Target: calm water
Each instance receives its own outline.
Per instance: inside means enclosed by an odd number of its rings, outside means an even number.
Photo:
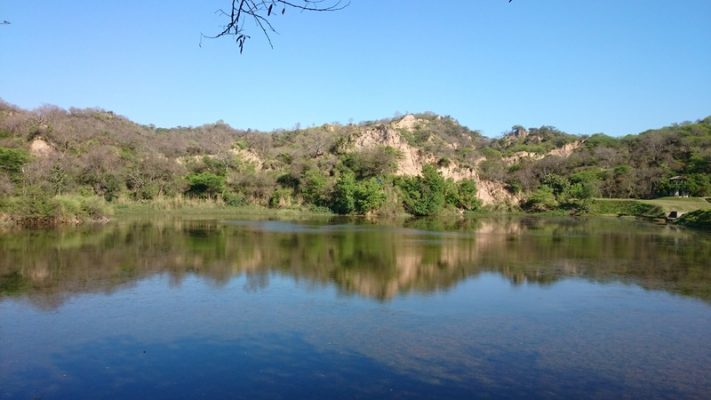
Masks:
[[[613,219],[489,219],[453,222],[419,221],[391,225],[341,221],[294,222],[227,220],[122,221],[102,227],[0,233],[0,399],[195,398],[293,399],[374,398],[711,398],[711,234]]]

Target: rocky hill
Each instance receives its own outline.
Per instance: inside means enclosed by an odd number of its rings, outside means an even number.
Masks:
[[[426,168],[434,169],[432,179],[444,179],[442,194],[446,205],[467,210],[473,207],[471,190],[456,186],[462,182],[473,182],[479,204],[491,207],[515,208],[520,207],[548,208],[568,204],[589,196],[645,198],[676,191],[701,196],[711,195],[711,118],[618,138],[598,134],[587,137],[571,135],[548,126],[537,128],[514,126],[509,134],[497,139],[486,138],[449,117],[425,113],[348,125],[330,124],[308,128],[265,132],[235,129],[220,121],[197,127],[160,128],[138,124],[108,111],[96,109],[62,109],[47,106],[30,112],[4,103],[0,104],[0,196],[14,197],[31,189],[52,195],[75,193],[103,196],[108,202],[123,198],[142,202],[165,196],[194,196],[217,199],[232,204],[252,203],[272,207],[332,207],[339,192],[354,199],[346,199],[349,212],[363,211],[358,204],[370,204],[368,211],[408,209],[407,201],[426,201],[416,192],[429,190],[426,176],[418,178]]]

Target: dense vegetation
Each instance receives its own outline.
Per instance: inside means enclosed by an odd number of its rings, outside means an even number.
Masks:
[[[564,209],[580,212],[591,211],[593,198],[648,198],[676,194],[711,197],[711,117],[692,123],[686,123],[618,138],[597,134],[588,137],[571,135],[547,126],[527,130],[517,125],[504,137],[492,140],[458,124],[456,120],[428,113],[349,125],[336,124],[271,132],[237,130],[219,121],[198,127],[166,129],[137,124],[113,113],[95,109],[62,109],[47,106],[30,112],[0,102],[0,214],[56,221],[102,217],[114,206],[139,203],[158,204],[214,204],[222,206],[254,206],[335,212],[341,214],[397,214],[405,212],[418,216],[476,210],[483,204],[476,192],[482,181],[500,186],[515,206],[531,212]]]

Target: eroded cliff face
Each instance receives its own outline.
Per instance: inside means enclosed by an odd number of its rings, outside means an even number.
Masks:
[[[392,123],[366,127],[354,134],[351,140],[351,151],[369,150],[381,146],[388,146],[398,151],[401,156],[398,161],[395,175],[402,176],[414,176],[419,175],[425,165],[438,163],[440,159],[437,155],[428,152],[422,148],[413,146],[403,137],[403,133],[412,132],[419,128],[426,128],[429,121],[416,118],[412,115],[407,115],[401,119]],[[477,196],[483,205],[509,205],[514,206],[520,204],[521,198],[510,193],[503,183],[482,179],[475,168],[485,158],[479,158],[474,166],[462,165],[455,160],[449,160],[445,163],[439,163],[438,170],[446,178],[458,181],[469,179],[476,181],[478,191]],[[457,148],[457,143],[442,143],[443,146],[447,146],[453,149]]]
[[[354,135],[352,149],[354,151],[368,150],[381,146],[388,146],[396,150],[400,155],[395,174],[399,176],[411,176],[418,175],[421,171],[422,166],[436,161],[434,156],[426,153],[419,149],[410,145],[393,126],[383,125],[384,126],[368,127]]]
[[[29,146],[30,154],[36,157],[44,157],[49,156],[55,153],[56,151],[55,147],[47,141],[40,137],[36,137],[38,138],[33,139]]]

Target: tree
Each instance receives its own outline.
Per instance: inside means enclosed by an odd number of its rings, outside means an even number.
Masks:
[[[286,13],[287,9],[294,9],[303,11],[322,12],[338,11],[348,6],[350,2],[342,0],[232,0],[228,10],[217,10],[221,15],[228,18],[227,23],[222,31],[213,36],[202,35],[208,38],[233,37],[242,54],[245,42],[251,37],[246,26],[247,22],[251,22],[253,26],[261,30],[270,46],[273,48],[270,34],[277,32],[270,20],[273,15]]]
[[[21,174],[23,165],[27,162],[29,158],[27,152],[20,149],[16,149],[0,147],[0,171],[3,171],[12,176],[16,176]]]
[[[453,198],[451,204],[460,209],[472,211],[478,209],[481,205],[481,203],[477,197],[477,191],[476,182],[470,179],[466,179],[452,185],[455,192],[451,194]]]
[[[188,195],[205,198],[214,198],[223,193],[225,189],[224,177],[219,176],[209,172],[201,172],[203,173],[192,174],[187,177],[188,183],[188,188],[186,192]]]
[[[552,210],[558,206],[554,192],[549,186],[542,185],[528,197],[527,201],[523,205],[524,209],[536,212]]]
[[[365,214],[378,209],[382,206],[386,199],[386,196],[381,183],[378,178],[371,178],[358,182],[354,193],[355,201],[355,209],[360,214]]]
[[[318,169],[314,168],[315,169],[309,169],[304,175],[301,190],[304,200],[309,203],[314,205],[321,206],[325,205],[327,198],[327,194],[328,184],[326,176]]]
[[[355,176],[350,170],[345,170],[341,175],[335,185],[331,205],[331,209],[338,214],[350,214],[356,210],[355,195],[357,186]]]
[[[363,179],[373,177],[391,175],[397,170],[398,160],[403,157],[400,151],[390,146],[378,146],[371,149],[361,150],[360,152],[348,153],[343,158],[344,165],[354,172],[358,179]]]
[[[447,183],[434,165],[425,165],[422,170],[422,176],[403,178],[399,183],[403,196],[403,200],[405,208],[408,212],[416,216],[429,216],[438,214],[445,205],[445,199]]]

